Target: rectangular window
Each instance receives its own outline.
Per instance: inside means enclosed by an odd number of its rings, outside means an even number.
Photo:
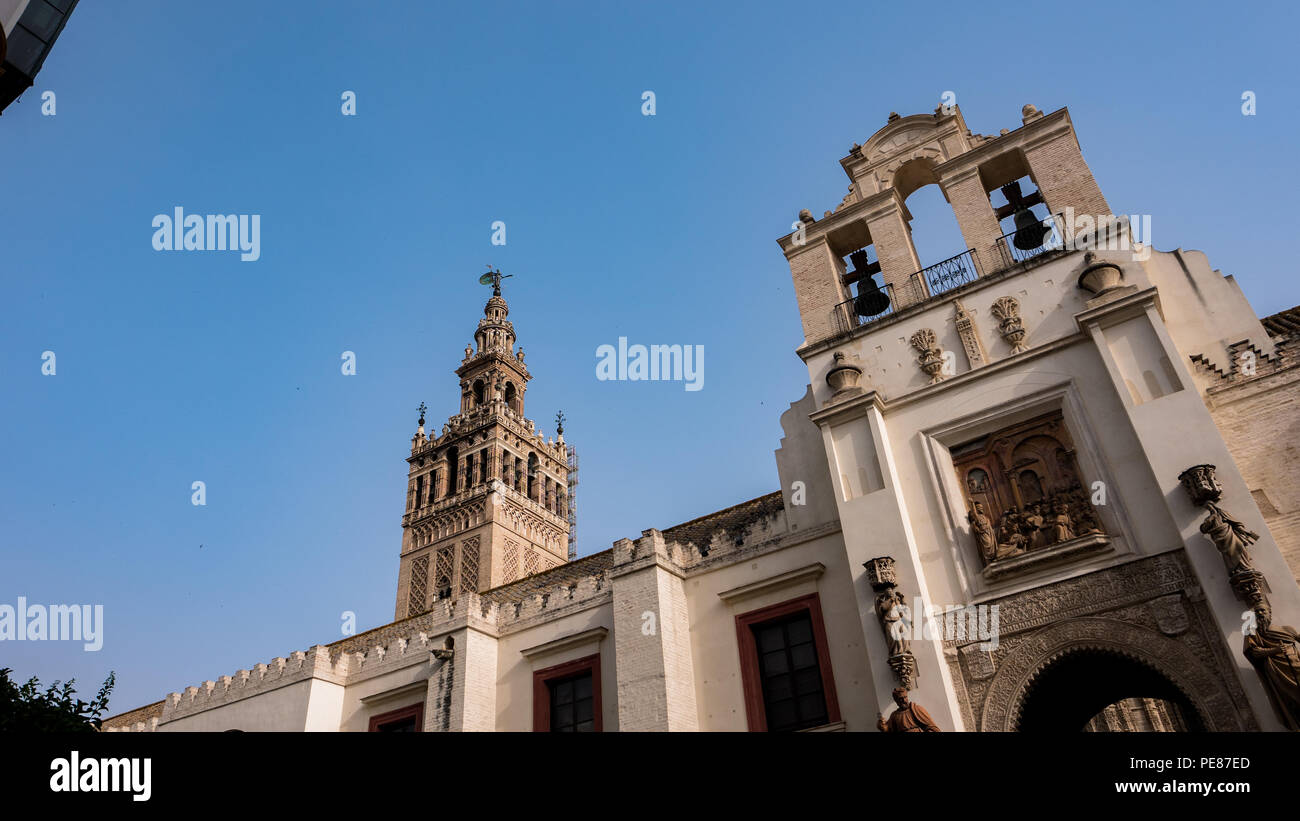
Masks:
[[[818,595],[811,595],[737,616],[738,637],[741,655],[741,667],[749,726],[752,731],[793,731],[826,725],[840,720]]]
[[[534,672],[534,732],[600,732],[602,728],[599,659],[599,654]]]
[[[369,723],[369,732],[422,732],[424,704],[423,702],[371,717]]]

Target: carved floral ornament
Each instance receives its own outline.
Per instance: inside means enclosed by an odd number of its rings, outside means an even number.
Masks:
[[[1002,337],[1012,348],[1012,355],[1024,352],[1028,348],[1024,343],[1026,334],[1020,314],[1020,306],[1018,300],[1012,296],[1004,296],[997,299],[990,308],[991,312],[999,322],[999,332]]]
[[[943,352],[937,345],[937,337],[934,331],[928,328],[922,328],[914,333],[909,340],[911,345],[919,352],[918,365],[925,375],[930,376],[930,384],[935,384],[943,380],[942,368],[943,364]]]

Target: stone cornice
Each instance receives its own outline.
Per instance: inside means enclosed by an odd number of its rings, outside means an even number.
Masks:
[[[604,627],[597,627],[565,636],[537,645],[519,650],[520,654],[529,659],[550,654],[588,643],[600,643],[608,634],[608,629]]]
[[[819,579],[825,572],[825,565],[819,561],[808,565],[755,582],[729,589],[718,593],[718,597],[729,604],[739,600],[793,585],[806,581]]]

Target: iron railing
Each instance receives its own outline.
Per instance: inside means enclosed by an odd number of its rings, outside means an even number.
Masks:
[[[918,301],[941,294],[975,281],[979,275],[972,250],[968,250],[916,272],[909,279],[909,288],[918,297]]]
[[[886,284],[880,287],[880,291],[888,298],[888,304],[885,310],[873,315],[864,317],[858,314],[855,304],[859,299],[856,297],[837,304],[833,310],[833,319],[837,333],[843,333],[853,329],[893,314],[899,306],[895,296],[895,290],[892,285]]]
[[[999,271],[1024,262],[1047,252],[1064,248],[1063,214],[1055,214],[1037,223],[1048,229],[1042,244],[1036,248],[1027,250],[1017,248],[1014,244],[1015,231],[1005,234],[996,241],[994,248],[995,257],[1000,261]]]

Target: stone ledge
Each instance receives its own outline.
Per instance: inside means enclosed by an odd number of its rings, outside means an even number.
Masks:
[[[990,582],[1001,581],[1011,576],[1042,569],[1046,566],[1079,558],[1086,555],[1098,554],[1113,550],[1110,537],[1105,534],[1098,533],[1083,536],[1045,548],[1041,548],[1013,558],[996,561],[987,566],[982,573],[985,580]]]

